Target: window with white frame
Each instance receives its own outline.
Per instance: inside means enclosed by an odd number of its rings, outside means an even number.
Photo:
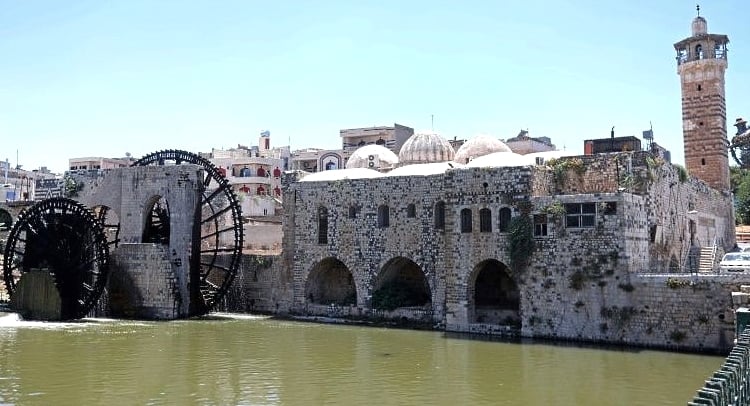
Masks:
[[[591,228],[595,226],[596,208],[596,203],[571,203],[565,204],[566,214],[566,228]]]

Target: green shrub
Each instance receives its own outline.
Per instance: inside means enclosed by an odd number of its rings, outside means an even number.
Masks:
[[[515,271],[522,270],[528,265],[535,248],[533,236],[533,225],[529,216],[523,215],[512,218],[508,228],[508,250],[511,268]]]

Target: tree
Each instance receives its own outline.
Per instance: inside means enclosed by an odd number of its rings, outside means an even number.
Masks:
[[[750,170],[737,167],[730,167],[730,184],[735,196],[735,205],[736,221],[740,224],[750,224]]]

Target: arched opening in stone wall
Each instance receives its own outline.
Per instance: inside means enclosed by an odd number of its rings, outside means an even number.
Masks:
[[[308,276],[305,289],[305,297],[309,303],[328,305],[332,304],[343,305],[356,305],[357,301],[356,288],[352,274],[346,265],[341,261],[333,257],[329,257],[319,262],[313,267]]]
[[[170,238],[170,215],[167,200],[158,195],[151,198],[146,206],[145,216],[145,222],[142,235],[142,243],[154,243],[168,245]]]
[[[6,231],[10,230],[13,224],[13,219],[11,214],[7,210],[1,209],[0,210],[0,231]]]
[[[488,259],[477,264],[472,272],[469,285],[470,321],[474,323],[520,326],[520,292],[516,283],[510,276],[508,267],[495,259]]]
[[[391,310],[402,307],[431,307],[431,292],[429,284],[422,269],[410,259],[402,257],[395,257],[388,261],[381,270],[373,286],[372,303],[372,309]]]

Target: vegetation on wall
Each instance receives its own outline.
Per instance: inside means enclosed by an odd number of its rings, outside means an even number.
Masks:
[[[541,211],[556,218],[557,219],[561,218],[567,213],[564,206],[559,200],[555,200]]]
[[[400,307],[419,306],[429,301],[429,297],[426,297],[424,292],[416,290],[406,284],[395,282],[389,282],[373,293],[371,302],[374,309],[391,311]]]
[[[678,173],[678,178],[681,183],[683,183],[687,181],[688,177],[688,173],[686,168],[685,167],[678,164],[673,164]]]
[[[683,287],[689,286],[690,285],[690,281],[686,279],[678,278],[671,278],[671,277],[667,279],[666,284],[669,288],[673,289],[677,289]]]
[[[78,192],[83,189],[83,184],[75,182],[73,178],[69,176],[65,176],[63,179],[63,189],[64,197],[70,198],[78,196]]]
[[[610,307],[601,307],[600,312],[601,317],[605,319],[612,320],[617,327],[620,328],[628,322],[637,312],[634,307],[621,307],[614,306]]]
[[[533,225],[531,219],[528,215],[522,215],[513,218],[510,222],[508,229],[508,245],[507,249],[509,253],[511,269],[516,270],[521,270],[528,266],[531,256],[535,248],[533,236]]]
[[[678,343],[682,341],[686,338],[686,333],[682,331],[678,330],[673,330],[670,334],[669,336],[670,340],[674,341],[674,342]]]
[[[582,175],[586,172],[586,167],[583,161],[579,158],[565,158],[561,159],[550,159],[547,164],[552,168],[555,181],[562,184],[566,179],[568,172],[572,169],[577,175]]]

